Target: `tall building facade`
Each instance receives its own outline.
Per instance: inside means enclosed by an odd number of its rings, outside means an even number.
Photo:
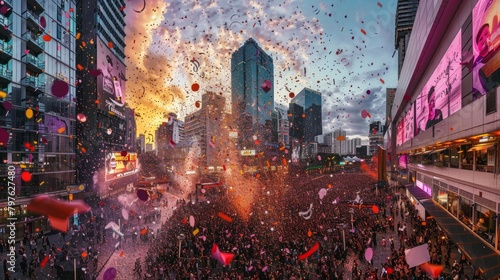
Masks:
[[[186,116],[185,119],[184,139],[192,144],[193,156],[199,160],[199,166],[203,168],[212,169],[222,168],[227,157],[224,152],[228,137],[228,131],[225,123],[226,119],[224,111],[226,99],[222,96],[213,92],[208,92],[202,95],[202,105],[200,109]]]
[[[333,133],[333,153],[336,153],[340,155],[345,155],[346,153],[347,148],[346,135],[346,130],[344,130],[340,128],[341,129],[334,130]]]
[[[346,154],[349,155],[356,155],[356,148],[361,145],[361,138],[353,138],[351,139],[347,139],[347,147]]]
[[[398,0],[398,1],[395,19],[395,47],[398,52],[398,79],[401,72],[407,50],[410,37],[419,3],[419,0]]]
[[[387,127],[391,120],[391,111],[396,93],[396,88],[386,88],[386,118],[384,124]]]
[[[75,44],[76,31],[75,26],[75,1],[66,1],[55,3],[47,1],[5,0],[0,3],[0,77],[0,97],[3,104],[0,108],[0,132],[2,136],[0,148],[0,167],[2,171],[0,175],[0,239],[6,240],[10,231],[6,228],[9,218],[7,195],[15,199],[14,214],[17,218],[15,238],[22,239],[26,230],[32,234],[50,230],[46,217],[33,215],[26,210],[27,205],[32,196],[42,193],[63,199],[68,199],[67,187],[77,183],[76,175],[75,136],[76,109]],[[10,182],[8,175],[11,171],[16,172]],[[16,186],[12,195],[12,182]]]
[[[278,138],[278,142],[283,144],[285,147],[289,147],[290,143],[290,122],[288,118],[288,108],[280,104],[276,104],[275,106],[277,129]]]
[[[375,121],[369,124],[369,132],[368,136],[369,140],[369,149],[368,151],[369,155],[377,155],[378,151],[378,146],[384,147],[384,131],[383,133],[384,128],[381,122],[379,121]]]
[[[239,138],[240,144],[247,147],[251,147],[255,146],[253,138],[255,135],[262,144],[271,143],[277,143],[276,127],[277,123],[273,123],[274,107],[274,66],[272,57],[267,54],[258,44],[254,39],[250,38],[245,42],[243,46],[233,53],[231,59],[231,82],[232,90],[231,94],[232,100],[231,106],[233,119],[239,130]]]
[[[168,118],[168,122],[163,122],[158,128],[155,132],[156,153],[159,157],[164,158],[166,153],[168,153],[169,148],[174,148],[178,143],[182,142],[184,133],[184,122],[178,119],[177,114],[173,113],[169,113]]]
[[[125,132],[125,147],[129,150],[135,152],[137,152],[136,138],[136,131],[135,110],[130,108],[131,107],[126,106],[125,109],[125,116],[126,121]]]
[[[406,186],[407,194],[417,207],[423,219],[430,214],[448,235],[484,279],[497,279],[500,275],[500,183],[498,179],[500,162],[500,93],[499,64],[496,58],[499,54],[498,32],[487,29],[497,25],[497,12],[500,8],[500,1],[483,0],[451,1],[420,1],[396,93],[390,126],[392,137],[389,152],[392,166],[400,166],[398,172],[392,172],[393,179]]]
[[[125,23],[125,13],[121,7],[125,6],[125,0],[111,1],[77,0],[77,31],[80,35],[80,43],[77,48],[77,56],[76,63],[82,71],[78,72],[79,83],[77,87],[77,96],[78,100],[77,113],[86,116],[86,122],[77,122],[77,134],[80,146],[78,150],[78,163],[81,167],[78,176],[79,181],[88,185],[88,192],[104,198],[125,190],[126,186],[137,180],[137,155],[130,146],[126,144],[127,118],[125,113],[126,103],[126,75],[124,31]]]
[[[304,88],[291,100],[290,107],[294,109],[290,111],[291,119],[294,123],[293,129],[294,131],[294,138],[304,143],[314,142],[314,137],[318,135],[322,135],[322,102],[321,93],[317,91],[308,88]]]

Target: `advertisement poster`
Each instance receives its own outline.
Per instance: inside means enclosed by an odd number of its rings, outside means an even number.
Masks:
[[[414,104],[411,104],[410,108],[406,114],[404,118],[404,123],[405,127],[404,130],[404,138],[403,143],[413,138],[414,134]]]
[[[499,48],[500,46],[500,33],[498,16],[500,13],[500,1],[484,0],[479,0],[472,12],[472,18],[473,24],[472,28],[473,62],[473,90],[475,98],[482,96],[491,89],[495,88],[500,82],[499,76],[500,56]]]
[[[397,130],[396,145],[399,146],[403,144],[404,142],[404,133],[405,125],[404,127],[405,122],[403,117],[400,122],[399,122],[397,126]]]
[[[121,152],[107,152],[105,159],[105,179],[106,181],[127,176],[134,174],[138,171],[137,167],[137,163],[138,159],[136,153],[128,153],[124,156],[122,156]]]
[[[408,155],[404,154],[399,156],[399,168],[402,169],[407,169],[408,157]]]
[[[99,105],[99,109],[107,112],[111,112],[118,117],[125,118],[124,112],[125,98],[125,84],[126,80],[125,76],[126,68],[124,64],[119,60],[115,56],[104,42],[99,38],[97,41],[97,57],[98,69],[101,69],[102,74],[98,76],[98,82],[97,86]]]
[[[461,32],[458,32],[453,41],[444,55],[441,59],[438,65],[418,96],[416,102],[416,122],[414,135],[418,135],[422,131],[429,129],[461,108]]]

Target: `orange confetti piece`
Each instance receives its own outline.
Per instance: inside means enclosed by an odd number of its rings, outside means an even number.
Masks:
[[[86,148],[82,147],[80,149],[82,153],[86,153],[87,152]]]
[[[82,47],[85,47],[86,46],[86,42],[84,41],[81,42]]]
[[[77,69],[81,71],[82,70],[85,68],[80,64],[77,64]]]
[[[108,46],[109,48],[113,48],[113,42],[108,42]]]
[[[122,257],[124,256],[124,251],[121,251],[119,256]]]
[[[366,31],[363,29],[359,30],[362,32],[360,33],[364,33],[362,34],[366,35]]]
[[[75,37],[77,40],[80,39],[81,35],[81,34],[82,33],[78,32]]]
[[[312,232],[309,230],[308,229],[307,236],[310,237],[312,236]]]
[[[258,180],[261,176],[260,174],[256,174],[255,176]]]
[[[88,256],[88,253],[84,251],[84,252],[81,253],[81,255],[84,259],[85,258]]]
[[[50,35],[46,34],[42,36],[42,39],[46,42],[48,42],[52,40],[52,37]]]
[[[64,133],[66,129],[64,128],[66,127],[60,127],[57,131],[59,134]]]
[[[229,216],[221,212],[218,212],[218,216],[222,219],[228,222],[232,222],[232,218]]]
[[[146,229],[142,229],[140,232],[141,235],[145,235],[147,232],[147,230]]]
[[[100,101],[99,100],[95,100],[95,104],[100,104]]]
[[[271,165],[269,161],[267,160],[266,159],[266,163],[269,168]]]
[[[381,78],[380,77],[380,82],[383,84],[386,82]]]
[[[282,160],[284,166],[287,166],[287,161],[284,157]]]
[[[195,236],[199,233],[199,229],[198,228],[196,229],[192,232],[193,236]]]

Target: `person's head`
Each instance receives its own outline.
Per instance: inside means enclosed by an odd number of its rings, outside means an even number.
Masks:
[[[435,116],[435,88],[436,87],[432,86],[429,91],[428,94],[427,99],[428,97],[428,119],[432,120]]]
[[[107,70],[110,74],[113,68],[113,63],[111,57],[108,55],[106,55],[106,59],[108,64],[107,65]]]
[[[489,39],[491,34],[490,35],[489,25],[488,23],[484,23],[486,24],[482,25],[478,32],[476,36],[476,44],[479,51],[479,54],[484,57],[488,54],[489,50],[488,39]]]

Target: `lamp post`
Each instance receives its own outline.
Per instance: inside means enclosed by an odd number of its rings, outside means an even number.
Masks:
[[[181,235],[177,236],[178,242],[179,240],[178,245],[178,257],[180,260],[181,252],[181,246],[182,242],[185,238],[185,235],[183,234],[179,234]]]

